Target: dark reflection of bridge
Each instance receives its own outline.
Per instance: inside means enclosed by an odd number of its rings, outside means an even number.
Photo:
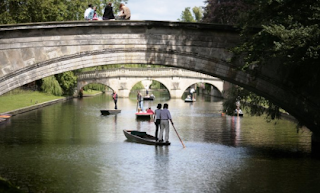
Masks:
[[[181,98],[185,90],[190,86],[196,83],[206,83],[210,84],[214,86],[214,90],[219,90],[217,96],[220,96],[223,91],[223,86],[224,82],[217,78],[207,75],[200,73],[187,70],[172,68],[121,68],[119,69],[112,69],[99,71],[95,71],[85,72],[78,75],[78,84],[77,88],[78,90],[84,86],[91,83],[100,83],[105,85],[116,91],[120,97],[129,97],[130,91],[134,85],[141,81],[148,80],[155,80],[163,84],[168,90],[171,98]]]

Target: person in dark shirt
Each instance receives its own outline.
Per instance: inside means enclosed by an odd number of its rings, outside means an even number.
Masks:
[[[160,116],[162,105],[159,103],[157,106],[157,108],[154,112],[154,121],[156,129],[155,130],[155,136],[157,142],[158,139],[158,134],[161,118],[160,120]]]
[[[138,106],[143,112],[142,100],[142,96],[138,90],[137,99]]]
[[[117,91],[114,91],[113,96],[112,95],[115,105],[115,109],[117,109],[117,102],[118,96],[116,92]]]
[[[115,19],[115,17],[113,11],[112,3],[110,1],[107,6],[105,8],[103,16],[103,20],[108,20]]]

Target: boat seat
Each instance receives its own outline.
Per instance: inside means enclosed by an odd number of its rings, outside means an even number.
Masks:
[[[146,132],[134,131],[131,132],[132,135],[136,135],[142,137],[146,136],[147,135]]]

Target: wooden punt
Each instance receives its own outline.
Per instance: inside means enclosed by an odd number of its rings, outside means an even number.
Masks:
[[[4,119],[8,119],[11,118],[12,115],[10,114],[0,114],[0,118]]]
[[[123,132],[126,137],[128,141],[145,144],[149,145],[166,146],[170,145],[170,142],[158,142],[156,141],[154,136],[150,135],[145,132],[134,130],[123,130]]]
[[[144,102],[145,101],[150,100],[154,100],[154,97],[150,97],[147,96],[143,97]]]
[[[186,97],[185,102],[196,102],[196,99],[187,98]]]
[[[0,125],[8,121],[9,119],[0,118]]]
[[[115,110],[100,110],[101,114],[104,115],[108,115],[117,114],[121,112],[121,110],[117,110],[113,109]]]

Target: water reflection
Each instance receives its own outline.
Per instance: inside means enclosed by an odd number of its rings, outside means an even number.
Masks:
[[[148,105],[154,109],[158,103],[168,103],[177,131],[187,148],[183,148],[180,141],[172,127],[170,127],[170,146],[156,147],[131,142],[127,143],[122,129],[136,129],[154,135],[155,131],[155,126],[152,120],[137,120],[135,116],[136,108],[136,100],[135,95],[127,99],[119,98],[118,103],[121,113],[108,116],[101,116],[100,110],[110,107],[114,104],[110,95],[101,95],[91,98],[75,99],[12,117],[10,125],[0,126],[0,175],[7,178],[27,192],[94,192],[157,192],[251,192],[256,189],[265,192],[286,192],[286,187],[290,187],[289,191],[300,190],[307,192],[317,192],[320,188],[318,183],[320,170],[320,161],[310,158],[310,131],[296,133],[295,124],[287,121],[279,121],[275,124],[268,123],[261,117],[247,117],[239,118],[231,116],[221,116],[222,101],[199,96],[194,104],[185,103],[183,99],[169,99],[168,95],[157,94],[155,101],[149,101]]]
[[[160,191],[161,192],[166,192],[170,191],[169,187],[168,186],[170,183],[170,166],[169,147],[167,146],[155,146],[155,155],[154,162],[155,167],[154,178],[154,187]]]

